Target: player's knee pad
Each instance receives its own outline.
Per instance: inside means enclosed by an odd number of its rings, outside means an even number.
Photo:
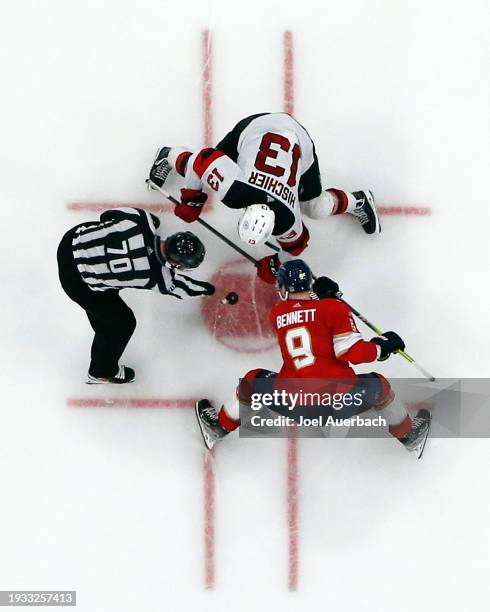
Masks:
[[[377,410],[381,410],[386,407],[391,403],[392,403],[395,397],[395,394],[389,382],[383,375],[378,373],[373,374],[378,378],[380,385],[380,390],[377,398],[373,407]]]
[[[247,404],[251,404],[252,394],[256,392],[255,387],[257,379],[264,379],[276,377],[276,373],[271,371],[259,368],[248,371],[243,377],[242,377],[236,390],[239,401]]]

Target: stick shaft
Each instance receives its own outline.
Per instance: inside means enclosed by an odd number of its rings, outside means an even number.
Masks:
[[[229,239],[215,228],[200,217],[196,220],[200,225],[204,227],[229,246],[237,252],[243,256],[255,265],[259,262],[252,256]],[[179,204],[179,202],[169,194],[165,192],[162,189],[158,188],[156,189],[159,191],[175,205]],[[274,248],[271,244],[270,247]]]
[[[211,225],[203,219],[199,217],[196,221],[221,240],[256,266],[258,265],[258,260],[241,248]],[[349,307],[353,314],[357,317],[375,333],[382,336],[382,330],[373,324],[356,309],[343,299],[339,298]],[[432,382],[436,378],[416,362],[414,358],[404,351],[396,352],[410,363],[422,374]],[[157,189],[174,204],[180,204],[177,200],[159,188]],[[282,251],[278,246],[266,241],[264,244],[276,252]]]
[[[255,265],[259,262],[252,256],[233,242],[212,226],[204,220],[201,217],[196,220],[204,227],[213,234],[220,239],[237,252],[239,253]]]

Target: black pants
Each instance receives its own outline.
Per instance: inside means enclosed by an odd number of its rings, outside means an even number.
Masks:
[[[91,360],[89,372],[94,377],[109,377],[115,375],[118,370],[118,362],[136,327],[136,320],[132,311],[119,295],[119,290],[95,291],[91,290],[83,280],[76,267],[73,256],[72,243],[76,227],[67,232],[61,241],[57,253],[59,276],[62,287],[68,296],[85,310],[95,334],[91,350]]]

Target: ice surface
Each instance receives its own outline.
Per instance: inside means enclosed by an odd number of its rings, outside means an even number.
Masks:
[[[227,440],[215,453],[215,588],[205,592],[203,449],[190,408],[68,407],[67,398],[191,398],[208,396],[217,401],[229,398],[238,377],[251,367],[279,368],[279,352],[238,353],[217,342],[203,325],[197,300],[183,303],[151,293],[130,291],[124,293],[139,322],[124,361],[137,369],[138,379],[130,389],[87,388],[83,383],[91,334],[82,312],[64,296],[58,284],[54,253],[65,230],[98,213],[68,211],[69,202],[156,202],[143,183],[157,146],[164,144],[203,144],[201,31],[210,27],[213,37],[213,134],[216,141],[239,119],[254,112],[283,109],[283,31],[293,30],[295,50],[295,113],[314,138],[327,184],[346,188],[373,187],[380,205],[432,207],[431,217],[382,217],[383,235],[365,237],[351,219],[337,218],[309,224],[312,237],[308,258],[313,267],[339,280],[346,298],[380,326],[401,332],[411,352],[439,377],[488,376],[488,170],[489,102],[487,29],[484,2],[390,1],[303,2],[293,7],[280,1],[166,3],[162,1],[5,2],[0,27],[0,187],[2,231],[2,395],[0,463],[0,589],[76,589],[82,611],[305,609],[309,605],[334,611],[480,610],[487,600],[489,555],[488,440],[431,440],[422,463],[417,463],[391,440],[301,440],[298,448],[299,560],[297,593],[288,593],[287,441]],[[201,270],[204,279],[235,255],[200,228],[192,228],[205,240],[209,255]],[[207,218],[231,235],[236,218],[232,211],[214,210]],[[408,363],[393,357],[382,369],[387,375],[405,377],[415,375]],[[169,232],[182,227],[178,219],[164,215]]]

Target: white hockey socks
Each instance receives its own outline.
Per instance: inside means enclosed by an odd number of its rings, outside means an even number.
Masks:
[[[306,216],[312,219],[324,219],[332,215],[342,214],[347,212],[352,213],[357,205],[357,200],[354,194],[336,189],[328,189],[320,194],[317,198],[301,203],[301,210]]]

